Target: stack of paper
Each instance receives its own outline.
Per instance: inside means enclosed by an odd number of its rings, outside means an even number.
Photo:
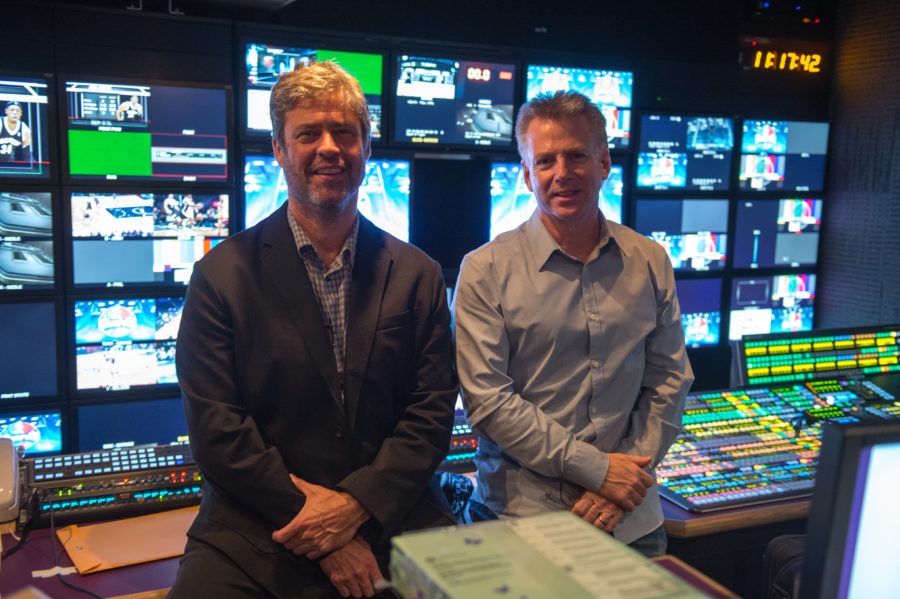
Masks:
[[[705,596],[673,575],[633,550],[568,512],[553,512],[517,520],[500,520],[467,526],[411,533],[393,538],[391,562],[392,584],[404,598],[468,599],[489,598],[532,599],[576,599],[598,597],[609,599],[685,599]]]

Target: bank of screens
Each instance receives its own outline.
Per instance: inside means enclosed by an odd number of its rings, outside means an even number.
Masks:
[[[194,263],[229,234],[229,196],[225,194],[177,193],[106,193],[74,192],[70,194],[73,276],[75,286],[121,286],[133,284],[188,284]]]
[[[371,158],[366,165],[366,173],[359,190],[358,210],[368,219],[381,229],[404,241],[409,241],[410,221],[410,161],[404,160]],[[244,177],[245,204],[244,221],[245,227],[251,227],[266,217],[287,200],[288,192],[282,169],[272,156],[247,156],[245,160]]]
[[[0,75],[0,106],[4,112],[0,116],[0,177],[16,177],[38,179],[45,179],[49,178],[50,159],[48,126],[49,122],[47,106],[48,98],[48,86],[46,80],[17,78]]]
[[[41,289],[52,288],[54,284],[53,218],[51,195],[50,192],[0,191],[0,290]]]
[[[0,401],[34,398],[50,398],[57,395],[57,347],[56,306],[49,302],[28,303],[0,303],[0,351]]]
[[[69,174],[72,179],[156,181],[169,182],[228,181],[227,103],[225,89],[82,82],[70,81],[66,83],[67,111],[67,138]]]
[[[696,190],[728,190],[732,154],[734,144],[734,119],[718,117],[694,117],[674,115],[644,115],[641,119],[640,141],[638,150],[637,183],[638,188],[661,190],[673,189]]]
[[[78,451],[87,451],[116,449],[147,445],[168,445],[188,442],[188,434],[181,398],[171,398],[135,401],[118,401],[114,403],[86,404],[77,406]]]
[[[741,189],[757,191],[823,191],[828,134],[828,123],[820,123],[766,120],[746,120],[743,125],[739,179]]]
[[[722,283],[720,279],[686,279],[677,281],[676,288],[681,311],[681,320],[684,331],[686,346],[695,347],[718,344],[720,340],[721,308],[721,295]]]
[[[501,233],[514,229],[529,218],[537,206],[537,201],[533,193],[529,191],[525,183],[523,169],[520,163],[506,162],[493,162],[491,173],[491,206],[490,239]],[[609,176],[599,192],[598,205],[606,218],[615,222],[622,223],[623,177],[622,166],[612,165]]]
[[[766,277],[741,277],[733,279],[732,286],[731,309],[729,323],[729,338],[733,340],[740,339],[743,335],[806,331],[813,329],[813,316],[816,276],[812,274],[786,274]]]
[[[281,75],[293,71],[299,64],[304,66],[319,61],[333,61],[339,64],[358,80],[368,104],[372,138],[377,140],[382,138],[382,103],[383,57],[379,54],[332,50],[276,46],[260,43],[248,43],[245,47],[245,71],[247,92],[246,101],[246,132],[253,134],[269,134],[272,129],[269,110],[269,101],[271,90]]]
[[[530,100],[539,95],[561,91],[571,91],[583,94],[599,107],[606,120],[606,130],[610,149],[621,149],[630,147],[631,135],[631,115],[633,80],[633,72],[537,65],[528,65],[526,77],[526,100]]]
[[[663,246],[670,257],[674,269],[699,271],[725,268],[729,204],[727,199],[676,199],[636,198],[635,203],[635,229]]]
[[[176,383],[175,362],[175,343],[184,301],[183,297],[81,300],[74,302],[76,370],[76,390],[96,390],[117,391],[140,387]]]
[[[512,143],[514,123],[513,118],[515,83],[515,65],[440,58],[399,55],[396,60],[397,71],[394,128],[394,140],[401,143],[509,147]]]
[[[29,411],[0,413],[0,437],[11,439],[15,448],[21,448],[27,457],[61,452],[63,446],[62,423],[62,416],[60,410],[50,410],[36,411]]]
[[[784,266],[795,267],[814,266],[817,261],[820,228],[822,223],[822,200],[798,198],[775,200],[742,200],[737,203],[737,210],[733,266],[737,268],[748,268]]]

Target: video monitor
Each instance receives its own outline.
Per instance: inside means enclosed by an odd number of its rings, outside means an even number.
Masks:
[[[58,394],[56,305],[51,302],[24,302],[20,303],[0,303],[0,353],[0,400],[17,400],[33,398],[52,398]]]
[[[829,124],[825,123],[764,120],[746,120],[743,124],[742,147],[739,177],[741,190],[764,191],[787,191],[816,192],[823,191],[826,161]]]
[[[508,147],[512,145],[514,123],[513,119],[516,69],[515,65],[478,61],[467,61],[444,57],[440,58],[398,55],[396,59],[397,71],[394,128],[394,141],[422,145],[446,145]]]
[[[185,285],[189,282],[194,263],[229,235],[229,194],[168,192],[160,193],[102,193],[77,191],[70,194],[73,276],[74,286],[98,286],[117,287],[131,285]]]
[[[36,78],[22,78],[0,75],[0,104],[4,112],[0,116],[0,177],[11,177],[27,179],[48,179],[50,175],[51,157],[49,145],[48,87],[46,79]]]
[[[55,277],[53,238],[53,214],[51,192],[13,191],[0,191],[0,290],[48,289],[54,287]]]
[[[556,66],[528,65],[526,77],[526,100],[530,100],[539,95],[563,91],[579,92],[589,98],[600,109],[606,120],[606,127],[609,149],[626,149],[630,147],[631,139],[631,129],[633,76],[632,72]]]
[[[676,199],[636,198],[635,203],[635,230],[657,242],[665,248],[671,260],[674,269],[702,271],[723,269],[726,263],[729,204],[728,199]]]
[[[537,207],[537,201],[533,193],[527,188],[524,178],[524,170],[519,162],[493,162],[491,172],[491,207],[490,238],[492,239],[499,234],[513,229],[528,219]],[[607,219],[618,223],[622,221],[624,186],[622,166],[612,164],[609,176],[602,186],[598,196],[598,204],[601,211]]]
[[[684,331],[686,346],[695,348],[701,346],[716,345],[720,342],[721,298],[722,281],[718,279],[683,279],[676,282],[677,295],[681,311],[681,320]]]
[[[812,274],[787,274],[765,277],[740,277],[733,279],[729,328],[729,340],[738,340],[744,335],[807,331],[813,329],[813,320],[816,276]]]
[[[382,139],[382,112],[383,56],[379,54],[347,51],[278,46],[261,43],[247,43],[245,47],[246,103],[246,129],[249,134],[271,134],[272,128],[269,109],[271,90],[282,74],[293,71],[297,65],[306,65],[319,61],[335,61],[358,80],[368,104],[372,139],[377,140]]]
[[[797,198],[795,199],[767,200],[763,199],[742,200],[737,203],[737,210],[733,267],[737,268],[794,267],[813,267],[817,262],[820,229],[822,222],[822,200]]]
[[[78,451],[82,452],[98,450],[118,449],[149,445],[170,445],[188,443],[188,434],[183,405],[179,397],[173,398],[130,401],[119,401],[112,403],[82,404],[77,406]]]
[[[218,88],[67,81],[65,86],[67,99],[67,138],[69,177],[78,180],[114,180],[172,182],[212,182],[227,183],[229,175],[228,164],[228,115],[226,89]]]
[[[78,391],[92,390],[119,391],[135,388],[176,383],[175,360],[175,343],[184,301],[184,297],[159,297],[150,298],[75,300],[73,308],[74,321],[76,386]]]
[[[660,190],[676,189],[706,191],[728,191],[730,184],[731,155],[734,145],[734,120],[729,118],[704,116],[658,115],[642,115],[637,165],[637,188]]]
[[[407,160],[372,157],[367,163],[365,176],[359,189],[358,204],[359,212],[378,227],[403,241],[408,241],[410,233],[410,209],[411,163]],[[271,214],[287,200],[288,192],[282,169],[272,155],[249,155],[245,157],[244,178],[244,227],[249,228]]]
[[[14,446],[24,452],[25,457],[31,457],[62,452],[63,446],[63,424],[61,410],[49,409],[40,411],[6,412],[0,414],[0,437],[11,439]]]

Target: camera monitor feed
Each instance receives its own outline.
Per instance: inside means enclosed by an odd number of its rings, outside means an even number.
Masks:
[[[682,279],[677,282],[676,288],[681,311],[681,319],[684,332],[686,345],[690,347],[719,344],[720,338],[721,300],[722,281],[718,279]]]
[[[67,137],[68,143],[69,175],[74,179],[228,182],[227,103],[225,89],[82,82],[66,82],[68,114]]]
[[[742,150],[739,176],[741,189],[757,191],[795,191],[814,192],[823,191],[828,137],[828,123],[763,120],[748,120],[743,123]]]
[[[0,303],[0,339],[5,340],[0,345],[0,400],[20,400],[34,398],[54,398],[57,394],[57,351],[56,306],[50,302],[23,302],[19,303]]]
[[[533,193],[527,188],[524,178],[524,171],[520,163],[508,162],[493,162],[491,173],[491,207],[490,238],[492,239],[499,234],[513,229],[528,219],[537,207],[537,201]],[[612,165],[609,176],[599,192],[598,203],[600,210],[607,219],[616,222],[622,222],[623,177],[621,166]]]
[[[746,200],[738,202],[735,229],[734,268],[760,268],[781,266],[792,267],[807,267],[816,265],[819,240],[819,233],[822,222],[822,200],[798,198],[774,200]]]
[[[0,125],[0,177],[15,177],[39,179],[49,179],[50,155],[48,143],[48,86],[46,80],[14,78],[0,75]]]
[[[693,117],[674,115],[644,115],[641,119],[640,139],[637,164],[637,187],[658,190],[676,189],[693,190],[728,190],[732,151],[734,144],[734,119],[718,117]]]
[[[634,201],[636,206],[635,230],[654,240],[664,247],[670,258],[674,269],[701,271],[725,268],[726,256],[729,203],[727,199],[672,199],[638,198]]]
[[[583,94],[599,107],[606,120],[606,127],[609,149],[626,149],[630,147],[631,135],[631,116],[633,77],[633,72],[554,66],[528,65],[526,77],[526,100],[530,100],[539,95],[561,91],[571,91]]]
[[[409,241],[410,221],[410,161],[404,160],[370,158],[366,165],[366,173],[359,189],[358,206],[359,212],[381,229],[404,241]],[[245,205],[244,222],[245,228],[254,225],[269,215],[287,200],[288,192],[282,169],[272,155],[246,156],[244,177]]]
[[[395,141],[417,144],[440,144],[508,147],[512,144],[513,130],[513,110],[515,86],[515,65],[402,55],[397,57]]]
[[[382,106],[383,56],[379,54],[345,51],[275,46],[261,43],[247,43],[245,59],[247,92],[246,101],[247,118],[246,125],[249,134],[269,134],[272,129],[269,111],[269,101],[271,89],[282,74],[293,71],[298,65],[306,65],[319,61],[335,61],[358,80],[368,103],[372,138],[377,140],[382,138]]]
[[[188,443],[188,435],[183,406],[180,398],[172,398],[79,405],[77,409],[78,452],[118,449],[148,445],[170,445]]]
[[[13,290],[50,288],[54,285],[53,219],[51,196],[50,192],[9,191],[0,191],[0,290]]]
[[[767,277],[739,278],[733,279],[729,328],[729,339],[737,340],[746,335],[805,331],[812,330],[816,275],[812,274],[788,274]]]
[[[62,451],[62,420],[60,411],[36,412],[32,411],[21,413],[8,413],[0,414],[0,437],[11,439],[14,446],[28,457],[39,455],[57,453]]]
[[[175,343],[184,301],[183,297],[83,300],[74,302],[77,390],[97,389],[111,391],[124,390],[136,387],[176,383],[175,362]]]
[[[229,235],[229,198],[228,194],[166,193],[105,193],[73,192],[71,196],[73,281],[76,286],[85,285],[116,287],[131,284],[188,284],[195,262]]]

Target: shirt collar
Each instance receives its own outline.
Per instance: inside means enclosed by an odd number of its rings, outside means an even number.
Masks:
[[[542,269],[554,254],[565,255],[540,218],[538,207],[524,225],[524,232],[535,257],[535,268],[538,270]],[[616,224],[609,221],[599,212],[601,222],[601,238],[597,246],[601,251],[607,245],[618,248],[623,255],[628,255],[616,236]]]
[[[299,252],[302,254],[304,248],[310,248],[315,252],[312,242],[300,223],[294,217],[289,207],[286,211],[289,225],[294,237],[295,243]],[[359,228],[359,216],[357,215],[354,224],[341,249],[340,256],[345,264],[349,265],[352,268],[358,238]],[[317,252],[315,257],[319,258]]]

